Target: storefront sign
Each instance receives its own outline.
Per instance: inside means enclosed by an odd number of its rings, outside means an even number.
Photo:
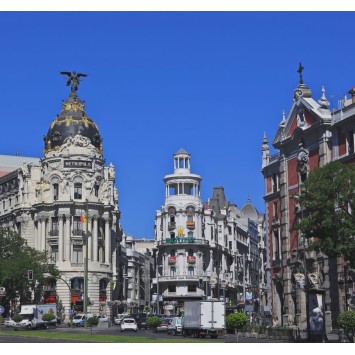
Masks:
[[[184,238],[168,238],[164,241],[166,241],[166,243],[171,244],[190,243],[195,243],[195,238],[191,237],[186,237],[188,238],[182,237]]]

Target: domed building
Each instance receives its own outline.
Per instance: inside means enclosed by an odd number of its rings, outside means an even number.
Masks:
[[[4,196],[0,211],[0,226],[7,227],[20,233],[28,245],[42,251],[46,251],[50,262],[56,264],[61,274],[56,283],[43,290],[41,302],[48,303],[58,302],[63,306],[65,319],[69,319],[69,310],[82,311],[86,310],[91,313],[110,315],[111,309],[107,303],[113,299],[117,299],[118,285],[118,260],[116,256],[122,236],[122,230],[119,222],[120,214],[118,207],[118,191],[115,185],[115,168],[111,163],[106,167],[103,155],[102,138],[95,122],[86,114],[84,102],[77,96],[77,90],[72,81],[72,90],[68,98],[62,102],[62,111],[52,122],[44,139],[44,156],[37,162],[33,159],[22,164],[19,168],[0,178],[0,191],[7,186],[11,187]],[[88,304],[84,305],[85,281],[87,277]]]

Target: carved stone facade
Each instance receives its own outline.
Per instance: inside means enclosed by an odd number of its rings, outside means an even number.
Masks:
[[[45,138],[45,149],[43,159],[22,164],[19,168],[0,178],[0,225],[18,231],[31,247],[47,252],[48,262],[56,264],[62,275],[54,289],[43,292],[44,301],[61,301],[65,308],[65,315],[68,320],[70,308],[83,311],[84,271],[85,258],[88,254],[88,294],[90,301],[88,311],[92,313],[103,313],[110,315],[111,309],[108,305],[112,298],[117,299],[116,293],[118,260],[117,254],[122,236],[122,230],[119,222],[120,214],[118,207],[118,192],[115,186],[115,170],[113,165],[105,166],[105,161],[103,157],[101,140],[96,124],[86,116],[83,102],[73,93],[63,102],[61,114],[53,121]]]

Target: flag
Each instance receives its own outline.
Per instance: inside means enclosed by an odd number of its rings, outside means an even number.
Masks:
[[[86,219],[84,216],[80,215],[80,222],[85,223]]]

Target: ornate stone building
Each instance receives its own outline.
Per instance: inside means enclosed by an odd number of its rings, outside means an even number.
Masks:
[[[217,298],[225,299],[229,304],[236,304],[244,300],[243,292],[257,290],[252,294],[259,299],[260,265],[259,240],[261,231],[259,215],[250,202],[241,210],[226,200],[223,187],[216,187],[212,196],[206,204],[201,201],[200,190],[201,176],[190,173],[190,154],[181,148],[174,156],[174,173],[164,177],[165,189],[165,204],[156,212],[155,229],[155,240],[156,276],[154,282],[158,294],[162,299],[164,307],[158,310],[168,313],[182,311],[184,301]],[[242,262],[243,254],[245,259],[244,266]],[[250,217],[257,218],[253,221]]]
[[[262,171],[265,181],[266,227],[270,247],[268,256],[271,280],[269,292],[272,299],[273,315],[278,317],[282,324],[292,324],[297,326],[302,337],[317,335],[310,325],[314,310],[313,303],[322,310],[323,316],[322,330],[329,334],[336,325],[336,320],[339,313],[347,308],[346,301],[354,289],[353,280],[344,281],[344,263],[342,258],[329,259],[321,253],[305,252],[306,241],[294,226],[296,221],[302,217],[303,211],[294,197],[298,195],[303,183],[307,178],[310,171],[323,166],[332,160],[339,160],[345,163],[355,163],[354,147],[355,103],[354,89],[349,91],[353,98],[341,100],[339,108],[331,111],[323,87],[320,99],[316,101],[312,96],[311,90],[303,83],[302,74],[303,66],[299,67],[300,81],[294,92],[293,102],[288,114],[283,113],[276,135],[272,143],[278,153],[271,155],[266,134],[262,146]]]
[[[49,262],[56,264],[61,273],[61,277],[56,284],[49,286],[43,293],[43,302],[61,301],[65,308],[67,318],[71,307],[83,310],[84,270],[86,255],[88,256],[88,295],[91,303],[88,308],[89,312],[110,314],[111,310],[107,302],[120,297],[117,270],[122,232],[119,221],[120,213],[118,206],[118,192],[115,186],[115,168],[111,163],[106,167],[103,153],[102,140],[97,125],[86,113],[84,102],[76,95],[77,85],[72,85],[72,90],[67,100],[63,101],[61,113],[52,121],[47,133],[44,137],[44,154],[41,160],[25,163],[18,169],[0,178],[0,226],[10,228],[20,233],[30,246],[47,253]]]

